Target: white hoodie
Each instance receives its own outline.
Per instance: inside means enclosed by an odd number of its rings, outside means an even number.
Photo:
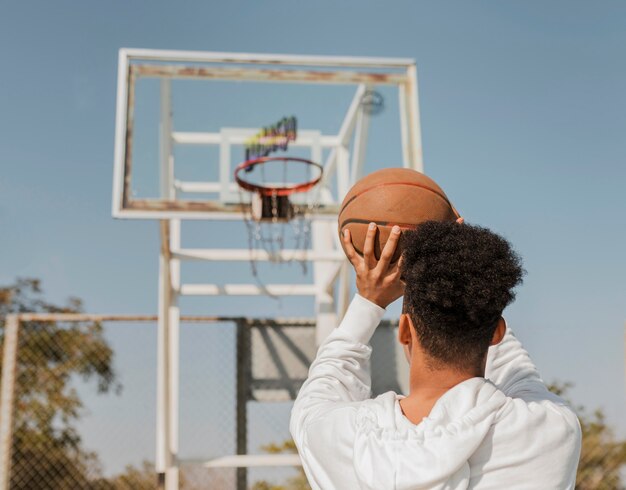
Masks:
[[[577,417],[563,400],[547,390],[529,356],[508,327],[502,343],[489,348],[485,378],[471,378],[450,389],[436,402],[429,415],[415,426],[401,412],[399,401],[402,397],[390,391],[370,400],[370,378],[368,367],[371,348],[367,345],[385,310],[356,294],[339,327],[332,332],[321,346],[295,402],[291,416],[290,430],[296,444],[309,482],[313,489],[334,490],[500,489],[574,489],[581,442],[581,431]]]

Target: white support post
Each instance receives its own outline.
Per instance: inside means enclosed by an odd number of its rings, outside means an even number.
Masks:
[[[315,307],[317,323],[316,328],[316,343],[319,345],[337,325],[337,316],[336,312],[333,288],[328,287],[330,277],[333,273],[333,264],[323,263],[313,263],[313,277],[315,286],[317,291]],[[312,246],[314,251],[328,250],[334,246],[333,234],[336,233],[334,224],[323,221],[314,220],[312,224]]]
[[[417,70],[414,64],[407,68],[407,73],[408,81],[404,84],[405,96],[405,102],[407,106],[407,142],[410,168],[418,171],[423,172],[423,157],[420,122],[419,111]]]
[[[322,152],[321,137],[321,133],[318,133],[313,136],[312,144],[310,149],[311,153],[311,161],[318,163],[322,161]]]
[[[6,315],[5,322],[3,348],[2,371],[2,382],[0,396],[0,490],[9,490],[12,453],[12,444],[14,404],[17,364],[18,339],[19,327],[19,319],[17,315]]]
[[[159,480],[159,489],[168,490],[179,490],[179,476],[177,459],[178,449],[178,405],[179,391],[178,387],[179,367],[179,326],[180,316],[175,293],[173,287],[179,279],[179,273],[176,260],[171,258],[170,247],[172,232],[172,222],[167,220],[161,220],[161,251],[159,259],[159,296],[158,319],[157,360],[157,442],[156,469]]]
[[[400,130],[403,166],[405,168],[412,168],[408,124],[408,109],[406,93],[407,95],[406,86],[399,86],[398,89],[399,117],[400,115]]]
[[[170,409],[168,425],[170,433],[169,438],[169,452],[172,459],[165,490],[179,490],[179,467],[178,463],[179,441],[179,390],[180,370],[179,366],[180,360],[180,309],[178,303],[179,296],[177,292],[180,288],[180,261],[170,256],[169,263],[170,291],[170,302],[168,310],[169,322],[169,370],[168,381],[169,405]],[[180,248],[181,238],[181,221],[172,219],[170,223],[170,250]]]
[[[361,177],[366,153],[370,116],[363,110],[359,110],[356,122],[352,160],[351,167],[351,182],[352,186]]]
[[[350,272],[349,265],[344,255],[343,262],[340,267],[337,291],[337,320],[341,322],[349,304],[350,286]],[[343,196],[349,191],[350,185],[349,151],[347,146],[343,146],[339,148],[337,168],[337,187],[340,196]],[[338,236],[335,239],[336,248],[343,254]]]
[[[347,145],[343,146],[337,147],[337,157],[336,155],[337,163],[337,191],[339,196],[345,196],[349,190],[351,185],[350,184],[349,151]]]
[[[316,341],[319,345],[337,324],[332,276],[336,267],[333,263],[313,262],[313,275],[316,294],[316,299],[315,303],[317,323],[316,330]],[[313,251],[320,253],[334,249],[335,243],[333,236],[335,229],[334,224],[326,221],[313,220],[311,224],[312,246]],[[311,157],[313,161],[321,161],[322,155],[321,144],[319,138],[311,146]]]
[[[172,258],[171,250],[180,248],[180,220],[162,220],[160,231],[161,249],[159,263],[158,373],[157,388],[158,403],[157,408],[157,470],[160,488],[167,490],[179,490],[179,479],[177,458],[178,452],[178,424],[179,326],[180,314],[177,303],[176,287],[180,282],[179,260]],[[166,79],[161,81],[160,100],[161,121],[160,148],[161,171],[160,176],[161,198],[173,200],[176,196],[174,164],[173,160],[172,143],[171,81]]]
[[[350,289],[351,285],[350,276],[350,263],[346,261],[342,264],[339,276],[338,290],[337,292],[338,298],[337,302],[338,320],[341,321],[346,313],[350,300]]]
[[[338,134],[339,144],[347,145],[352,135],[358,114],[361,113],[362,101],[367,89],[365,85],[361,84],[358,87],[354,95],[339,132]]]
[[[324,168],[324,174],[319,185],[327,185],[336,165],[337,170],[338,184],[340,184],[338,191],[340,197],[344,195],[348,190],[349,186],[346,179],[346,185],[344,189],[340,180],[343,176],[340,166],[343,163],[339,154],[343,149],[349,153],[348,149],[358,117],[364,111],[360,110],[363,97],[366,91],[366,86],[362,84],[357,88],[337,136],[337,143],[336,147],[332,149]],[[349,159],[345,159],[345,164],[347,168]],[[351,175],[346,169],[347,175]]]
[[[169,329],[169,309],[171,297],[169,266],[169,260],[167,253],[169,230],[169,224],[168,220],[161,220],[160,225],[161,250],[159,258],[158,322],[157,347],[157,378],[156,443],[156,458],[155,465],[158,478],[158,490],[170,489],[168,476],[172,461],[172,456],[170,450],[170,419],[169,366],[170,352]]]
[[[231,162],[231,144],[229,135],[226,131],[222,130],[220,134],[221,137],[219,155],[219,170],[220,192],[220,198],[221,202],[226,202],[228,199],[230,194],[229,189],[229,184],[231,180],[231,174],[230,170]]]
[[[170,304],[168,308],[170,336],[169,390],[170,398],[170,418],[169,425],[170,435],[169,442],[173,465],[168,474],[167,490],[178,490],[179,485],[178,452],[179,397],[180,371],[180,309],[178,305],[178,291],[180,287],[180,260],[172,255],[172,250],[179,250],[181,246],[181,223],[179,219],[173,219],[169,221],[170,234],[168,255],[169,259],[170,295]],[[171,145],[165,155],[169,163],[167,181],[167,190],[169,199],[177,199],[176,187],[174,183],[174,158]],[[171,122],[168,141],[171,141]],[[168,114],[171,121],[171,108]]]
[[[161,164],[160,181],[161,198],[167,199],[171,197],[171,189],[174,181],[174,177],[172,157],[172,129],[171,92],[171,81],[168,79],[162,79],[160,83],[160,157]]]
[[[123,187],[123,181],[124,177],[123,166],[125,159],[126,147],[126,109],[128,105],[128,59],[127,52],[123,49],[119,51],[116,107],[115,130],[114,167],[113,174],[112,197],[112,216],[118,217],[122,207]]]

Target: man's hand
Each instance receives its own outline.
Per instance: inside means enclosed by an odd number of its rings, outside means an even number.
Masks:
[[[348,229],[344,230],[343,240],[347,256],[356,271],[356,283],[359,295],[383,308],[384,308],[404,294],[404,285],[400,279],[399,261],[389,266],[400,238],[401,232],[399,226],[394,226],[381,254],[380,260],[376,261],[374,247],[377,228],[376,223],[370,223],[366,236],[362,258],[353,247],[350,233]]]

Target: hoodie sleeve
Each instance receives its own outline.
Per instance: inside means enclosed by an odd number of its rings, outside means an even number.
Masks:
[[[529,355],[511,329],[507,325],[505,336],[499,344],[490,347],[488,352],[485,377],[492,381],[507,397],[518,398],[533,397],[534,394],[543,397],[549,392],[546,387]]]
[[[371,350],[368,344],[385,311],[380,307],[357,294],[351,303],[342,322],[327,338],[320,347],[316,357],[309,370],[308,378],[300,390],[291,413],[290,430],[296,444],[300,446],[305,428],[330,411],[339,408],[347,403],[361,401],[370,398],[371,382],[368,366]]]
[[[508,326],[503,340],[498,344],[489,348],[485,376],[490,380],[507,396],[513,399],[510,411],[511,422],[507,422],[507,429],[514,429],[521,421],[526,427],[526,431],[518,431],[514,436],[520,445],[510,456],[505,456],[506,451],[515,445],[506,444],[503,448],[500,457],[523,458],[533,470],[528,470],[525,474],[545,475],[551,473],[554,483],[544,488],[574,489],[575,485],[576,470],[580,455],[582,433],[579,421],[575,413],[566,401],[548,390],[529,355]],[[550,461],[560,461],[556,466],[550,466],[545,457],[546,453],[551,455]],[[506,429],[501,429],[500,434],[506,433]]]

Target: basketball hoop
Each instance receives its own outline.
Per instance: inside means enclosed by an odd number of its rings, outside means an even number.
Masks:
[[[293,262],[294,256],[285,257],[284,250],[287,243],[295,256],[298,252],[309,248],[311,231],[310,216],[319,206],[319,193],[311,192],[322,178],[323,169],[321,165],[308,159],[293,157],[266,156],[245,161],[236,167],[234,177],[240,189],[240,199],[244,213],[244,220],[248,230],[251,268],[255,278],[259,281],[254,251],[260,248],[268,253],[270,262],[278,263]],[[288,183],[288,167],[294,164],[302,164],[308,167],[309,178],[311,169],[317,171],[318,175],[296,183]],[[269,164],[282,164],[282,168],[277,169],[283,182],[266,182],[265,167]],[[259,169],[263,182],[253,182],[241,175],[252,173],[255,169]],[[306,194],[305,198],[292,202],[291,198],[296,194]],[[306,272],[306,258],[299,259],[304,274]],[[248,206],[242,191],[251,193]],[[274,171],[274,178],[278,177]]]
[[[307,159],[294,157],[262,157],[242,162],[235,170],[234,178],[240,188],[252,193],[252,199],[251,206],[252,216],[255,221],[276,221],[281,220],[288,221],[294,218],[301,210],[290,202],[289,198],[292,194],[308,192],[321,180],[323,170],[321,165]],[[315,178],[301,183],[276,185],[260,184],[249,182],[241,177],[241,172],[251,172],[255,166],[264,165],[270,162],[284,162],[285,166],[290,162],[299,162],[318,169],[320,174]]]

